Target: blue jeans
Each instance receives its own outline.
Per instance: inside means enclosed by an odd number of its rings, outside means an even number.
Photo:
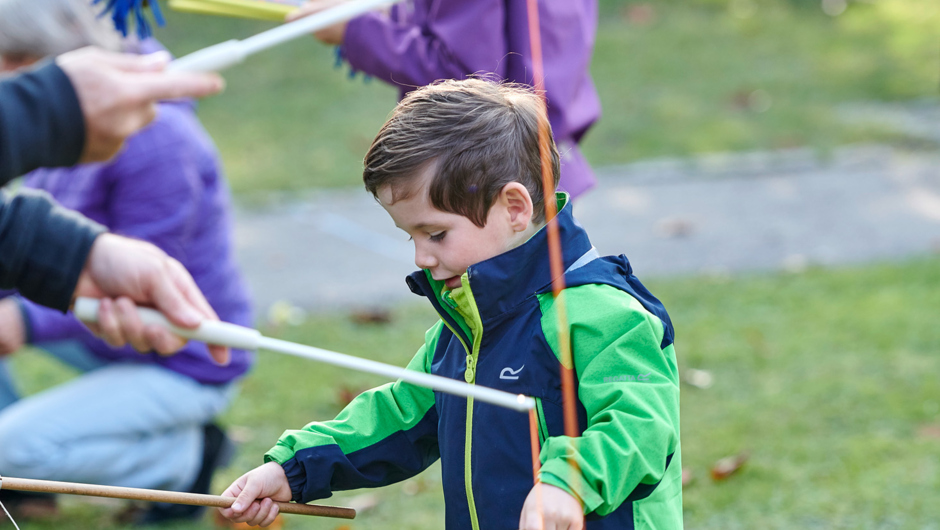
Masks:
[[[80,343],[68,341],[35,345],[82,372],[80,376],[61,385],[19,400],[7,365],[0,360],[0,474],[13,477],[184,491],[194,482],[202,461],[203,447],[203,427],[228,406],[234,394],[234,385],[203,385],[187,377],[154,365],[104,362],[91,354]]]

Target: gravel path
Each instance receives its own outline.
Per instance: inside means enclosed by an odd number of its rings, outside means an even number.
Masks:
[[[813,264],[828,266],[899,259],[940,250],[940,153],[904,152],[876,145],[843,147],[824,160],[808,150],[798,150],[705,156],[691,159],[665,159],[599,169],[600,184],[576,203],[575,212],[602,254],[626,253],[641,277],[727,273],[768,270],[799,270]],[[236,238],[239,257],[261,311],[280,299],[310,310],[384,305],[412,298],[402,279],[414,269],[411,245],[364,190],[321,191],[282,200],[269,207],[239,208],[236,213]]]

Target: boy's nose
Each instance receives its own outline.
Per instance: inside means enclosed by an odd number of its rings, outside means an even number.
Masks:
[[[434,267],[438,264],[436,259],[434,258],[432,254],[428,253],[416,248],[415,255],[415,262],[416,266],[420,269],[430,269]]]

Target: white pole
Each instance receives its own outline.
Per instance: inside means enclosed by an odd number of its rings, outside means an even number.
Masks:
[[[338,23],[346,21],[373,10],[393,4],[401,0],[350,0],[334,7],[277,27],[243,40],[243,45],[248,56],[257,52],[312,33]]]
[[[173,326],[161,313],[149,308],[137,308],[142,322],[165,327],[182,337],[208,343],[250,350],[263,349],[305,358],[356,370],[384,376],[446,393],[474,398],[487,403],[519,411],[526,411],[535,408],[535,399],[445,377],[412,370],[340,353],[263,336],[256,330],[223,322],[205,321],[194,331]],[[72,312],[82,321],[93,323],[98,321],[99,300],[80,297],[76,301]]]
[[[171,62],[166,70],[173,71],[206,72],[220,71],[241,62],[248,56],[296,38],[301,37],[376,9],[396,3],[401,0],[350,0],[336,6],[289,23],[284,24],[243,40],[234,39],[199,50]]]

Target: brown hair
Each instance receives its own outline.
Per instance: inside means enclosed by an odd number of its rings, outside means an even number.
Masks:
[[[366,189],[376,197],[380,188],[390,184],[395,202],[415,192],[414,180],[423,170],[433,170],[428,190],[430,202],[436,209],[465,216],[478,226],[484,227],[489,210],[502,188],[508,183],[519,182],[526,187],[533,200],[535,223],[544,222],[544,203],[538,135],[539,120],[546,120],[542,103],[537,95],[521,85],[503,84],[476,79],[442,81],[411,92],[399,104],[379,132],[364,160],[363,178]],[[550,141],[554,186],[559,180],[559,156],[554,142]]]

